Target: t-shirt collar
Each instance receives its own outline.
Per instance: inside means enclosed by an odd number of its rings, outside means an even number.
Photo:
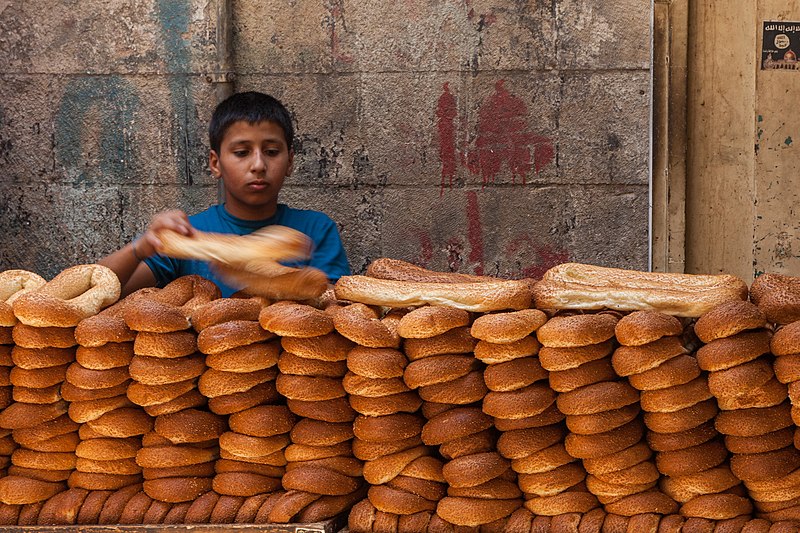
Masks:
[[[222,219],[230,223],[232,223],[241,227],[249,227],[256,229],[269,225],[276,224],[280,219],[287,205],[278,203],[275,214],[271,217],[260,220],[247,220],[236,217],[229,213],[225,207],[224,203],[220,205],[220,210]]]

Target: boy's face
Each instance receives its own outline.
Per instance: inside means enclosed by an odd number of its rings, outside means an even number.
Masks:
[[[288,149],[283,129],[276,122],[264,121],[253,124],[244,121],[236,121],[228,127],[220,144],[219,154],[211,149],[209,164],[214,176],[222,179],[225,187],[226,208],[229,213],[239,218],[250,220],[260,220],[274,215],[277,207],[278,194],[286,177],[291,174],[293,162],[293,152]]]

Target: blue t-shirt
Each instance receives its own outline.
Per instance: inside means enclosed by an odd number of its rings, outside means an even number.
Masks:
[[[275,215],[265,220],[253,221],[240,219],[229,214],[222,203],[189,217],[192,227],[200,231],[240,235],[246,235],[267,225],[281,225],[295,229],[309,236],[314,243],[311,260],[281,263],[291,267],[312,266],[324,271],[332,283],[341,277],[350,274],[349,264],[335,223],[326,214],[316,211],[291,208],[284,204],[278,204]],[[220,287],[223,297],[228,297],[237,290],[222,282],[210,269],[209,265],[206,261],[177,259],[160,255],[155,255],[144,260],[154,274],[158,286],[162,287],[177,278],[185,275],[196,274],[213,281]]]

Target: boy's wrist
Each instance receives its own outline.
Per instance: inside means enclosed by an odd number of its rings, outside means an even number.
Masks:
[[[143,238],[139,237],[139,238],[133,240],[131,244],[133,254],[136,259],[141,262],[153,255],[153,252],[147,253],[145,249],[146,247],[146,243],[143,243]]]

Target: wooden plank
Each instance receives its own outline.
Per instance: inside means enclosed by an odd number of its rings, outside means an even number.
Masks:
[[[685,203],[687,131],[686,127],[688,0],[657,0],[654,5],[654,53],[653,180],[652,184],[653,234],[653,270],[661,272],[685,272]]]
[[[729,1],[710,0],[703,2],[692,2],[690,8],[689,31],[688,125],[689,139],[686,198],[687,220],[686,272],[715,274],[725,272],[737,275],[748,281],[752,280],[753,221],[755,217],[753,176],[755,160],[753,151],[756,77],[756,29],[757,7],[755,2],[739,2],[733,10]]]
[[[755,110],[755,183],[757,199],[754,233],[753,269],[757,275],[763,272],[776,272],[796,276],[800,276],[800,180],[800,147],[800,109],[795,102],[800,85],[800,70],[762,70],[758,65],[756,73]],[[800,0],[761,0],[759,4],[757,28],[758,32],[757,49],[761,60],[763,21],[800,21]]]

